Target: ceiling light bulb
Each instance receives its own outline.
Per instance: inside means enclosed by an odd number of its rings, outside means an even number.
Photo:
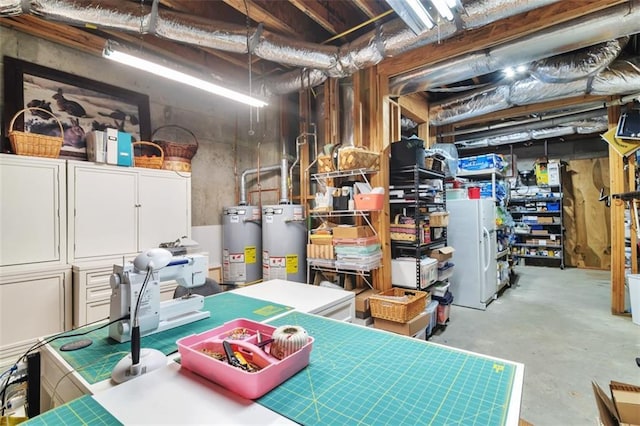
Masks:
[[[447,3],[445,0],[431,0],[431,2],[435,7],[440,15],[441,16],[449,21],[452,21],[454,17],[452,12]]]
[[[508,78],[512,78],[515,74],[515,70],[511,67],[508,67],[503,70],[503,71],[506,77]]]
[[[516,72],[521,73],[525,73],[523,72],[527,71],[527,66],[525,65],[520,65],[516,68]]]
[[[263,107],[268,104],[261,100],[215,84],[165,66],[121,51],[114,48],[110,42],[109,41],[103,51],[103,57],[107,58],[143,71],[200,89],[210,93],[222,96],[232,100],[256,107]]]

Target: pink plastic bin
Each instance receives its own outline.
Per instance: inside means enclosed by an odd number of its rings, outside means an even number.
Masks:
[[[181,366],[190,370],[248,399],[255,399],[260,397],[288,379],[296,373],[308,365],[314,339],[310,335],[306,345],[296,352],[281,360],[269,356],[269,345],[265,346],[265,351],[253,346],[257,341],[257,330],[261,333],[263,340],[270,339],[276,327],[244,319],[236,319],[221,326],[205,332],[177,340],[178,349],[181,356]],[[242,340],[229,340],[232,345],[236,342],[245,342],[240,351],[247,361],[262,367],[258,372],[248,372],[211,357],[200,350],[205,348],[217,352],[225,353],[221,342],[229,337],[232,331],[239,328],[245,328],[250,336]]]

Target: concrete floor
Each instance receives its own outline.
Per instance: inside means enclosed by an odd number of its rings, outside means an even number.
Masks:
[[[518,266],[516,270],[520,276],[517,285],[508,289],[484,311],[452,306],[449,324],[443,332],[437,332],[430,341],[523,363],[526,368],[520,417],[538,426],[551,425],[596,425],[598,415],[590,381],[595,381],[607,390],[609,381],[613,380],[640,385],[640,370],[634,360],[640,355],[640,326],[633,324],[630,317],[614,316],[610,314],[610,272],[568,268],[564,270],[546,267]]]

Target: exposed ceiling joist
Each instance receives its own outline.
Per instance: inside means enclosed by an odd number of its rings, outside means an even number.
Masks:
[[[352,0],[353,4],[364,13],[366,14],[368,18],[373,18],[387,11],[376,2],[369,0]]]
[[[337,34],[347,29],[343,22],[337,22],[340,20],[325,7],[319,3],[315,2],[312,3],[301,0],[289,0],[293,5],[312,19],[332,34]]]

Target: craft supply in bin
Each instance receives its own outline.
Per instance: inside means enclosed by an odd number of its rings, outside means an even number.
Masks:
[[[308,365],[314,338],[307,335],[307,342],[297,350],[279,359],[270,353],[272,342],[264,346],[262,350],[260,340],[269,342],[277,328],[272,326],[245,319],[236,319],[211,330],[177,340],[178,349],[181,356],[181,366],[222,386],[248,399],[257,399],[285,381]],[[257,371],[248,371],[230,364],[225,360],[215,358],[211,355],[225,354],[223,341],[228,342],[248,363],[257,365]]]
[[[398,288],[392,288],[381,293],[370,296],[371,316],[398,322],[407,322],[425,309],[429,293],[417,290],[409,290]]]
[[[12,149],[15,154],[20,155],[54,158],[58,158],[63,142],[64,129],[61,123],[51,112],[41,108],[33,107],[27,107],[17,112],[10,121],[8,134]],[[60,130],[60,136],[51,136],[15,130],[13,129],[16,119],[23,113],[28,111],[35,111],[49,115],[54,119]]]

